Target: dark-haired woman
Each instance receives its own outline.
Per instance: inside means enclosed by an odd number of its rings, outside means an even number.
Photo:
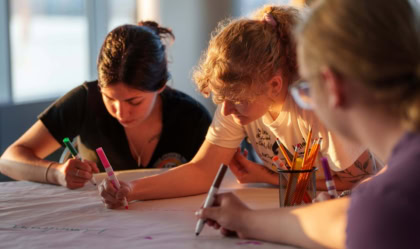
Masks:
[[[142,168],[152,168],[173,167],[191,160],[204,140],[211,118],[204,107],[186,94],[170,88],[166,84],[170,76],[167,66],[164,39],[175,39],[171,30],[160,26],[154,22],[140,22],[139,25],[125,25],[117,27],[108,34],[102,46],[98,60],[98,80],[80,85],[56,101],[38,116],[39,120],[4,152],[1,158],[28,163],[14,166],[4,166],[0,169],[2,173],[14,179],[34,181],[62,185],[72,189],[81,187],[92,178],[92,173],[100,172],[99,161],[95,152],[96,148],[103,147],[115,171]],[[53,162],[43,159],[61,146],[64,137],[74,138],[78,136],[78,149],[83,161],[76,159],[70,159],[62,163]]]

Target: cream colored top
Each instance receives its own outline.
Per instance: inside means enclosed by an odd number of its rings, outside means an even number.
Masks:
[[[309,129],[310,124],[313,130],[312,139],[323,138],[320,150],[322,155],[328,158],[332,171],[340,171],[345,169],[352,165],[356,160],[367,148],[353,144],[343,138],[331,133],[323,126],[313,112],[299,108],[289,95],[285,101],[283,108],[276,120],[272,119],[269,113],[245,126],[235,123],[231,115],[225,117],[221,112],[221,105],[217,108],[211,125],[206,136],[206,140],[213,144],[227,148],[237,148],[245,137],[251,144],[266,167],[272,169],[272,159],[276,154],[284,162],[285,160],[275,140],[277,136],[283,145],[287,148],[290,158],[293,158],[294,150],[295,146],[298,146],[299,155],[303,155],[304,150]],[[323,178],[323,171],[319,169],[317,175]]]

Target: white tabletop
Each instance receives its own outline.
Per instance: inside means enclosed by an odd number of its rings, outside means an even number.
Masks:
[[[259,241],[223,237],[218,231],[206,226],[197,238],[194,232],[196,221],[194,213],[203,203],[205,195],[162,200],[131,202],[128,210],[123,209],[113,210],[105,208],[99,197],[97,188],[89,184],[82,189],[70,190],[63,187],[23,181],[0,183],[0,248],[96,248],[100,249],[109,248],[168,248],[172,249],[181,248],[295,248],[288,246]],[[278,207],[278,190],[274,188],[257,188],[249,185],[245,187],[237,184],[230,172],[222,184],[221,191],[233,191],[252,208],[267,208]],[[117,177],[121,180],[129,180],[161,172],[156,170],[144,170],[140,171],[131,171],[117,172]],[[95,176],[99,182],[105,177],[104,173]]]

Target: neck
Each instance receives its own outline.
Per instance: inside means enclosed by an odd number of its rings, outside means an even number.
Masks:
[[[361,109],[349,118],[360,122],[354,122],[354,130],[359,142],[364,145],[378,156],[382,161],[387,162],[391,154],[394,147],[406,131],[402,126],[400,120],[394,118],[388,113],[382,110],[367,109],[366,107]]]
[[[284,104],[287,96],[288,94],[288,90],[287,88],[283,88],[279,95],[274,98],[272,104],[270,105],[269,112],[273,120],[276,120],[282,110]]]

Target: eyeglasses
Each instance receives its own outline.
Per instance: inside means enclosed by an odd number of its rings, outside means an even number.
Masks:
[[[289,86],[289,91],[291,94],[295,102],[303,109],[307,109],[309,110],[313,108],[313,105],[312,100],[310,94],[310,87],[308,82],[303,80],[299,80]]]

